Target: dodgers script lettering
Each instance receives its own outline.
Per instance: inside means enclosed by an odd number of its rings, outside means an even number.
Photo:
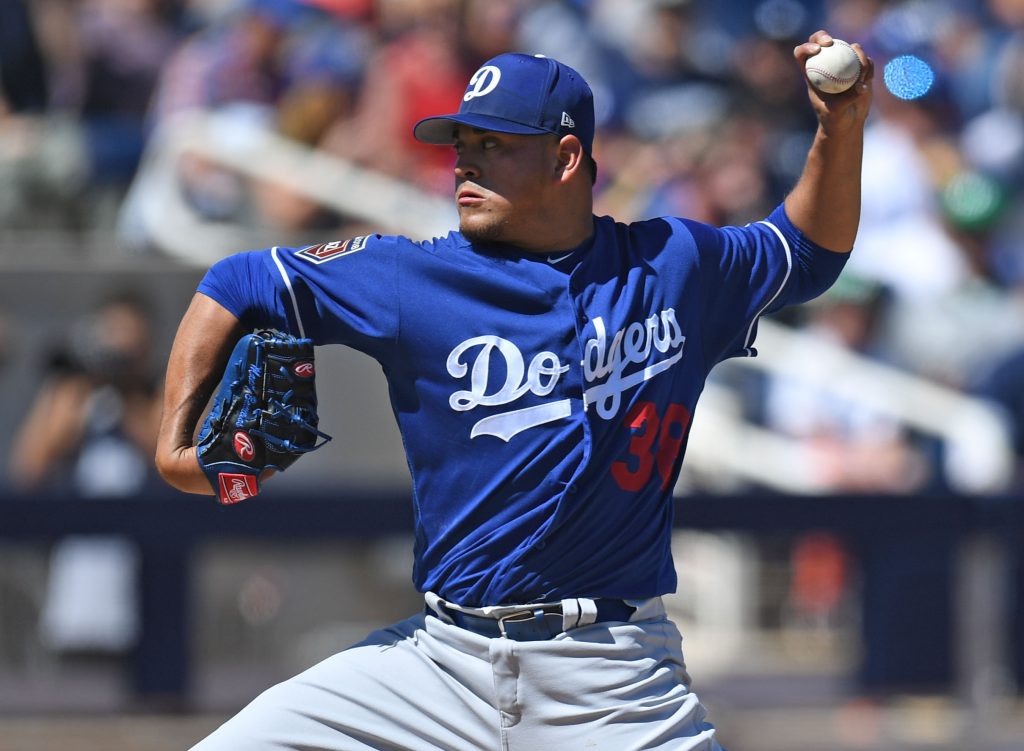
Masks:
[[[685,337],[677,321],[674,308],[667,308],[641,322],[633,322],[616,332],[608,344],[604,321],[599,316],[593,319],[596,336],[587,341],[583,363],[585,380],[589,384],[606,377],[605,382],[587,389],[584,396],[585,405],[596,404],[598,413],[604,419],[612,419],[620,409],[622,393],[668,369],[682,358]],[[647,363],[653,349],[667,356],[627,375],[625,371],[629,365]]]
[[[599,417],[607,420],[615,417],[621,406],[622,394],[672,367],[682,358],[685,337],[671,307],[642,320],[629,323],[609,338],[603,321],[599,316],[593,319],[595,335],[586,342],[582,363],[584,380],[589,387],[584,392],[584,406],[595,403]],[[484,335],[467,339],[456,346],[447,357],[447,371],[455,379],[469,378],[469,388],[453,392],[449,399],[450,408],[461,413],[480,406],[491,407],[511,404],[528,393],[541,397],[549,396],[571,365],[562,363],[555,353],[542,350],[528,364],[518,346],[509,340],[493,335]],[[569,416],[571,412],[571,399],[558,400],[487,416],[474,424],[470,436],[491,435],[507,441],[520,432]],[[504,378],[491,374],[504,370]],[[629,366],[642,366],[627,373]]]
[[[556,353],[545,351],[535,355],[527,369],[522,353],[514,343],[497,336],[487,335],[469,339],[456,346],[448,356],[447,369],[450,375],[458,379],[465,377],[470,368],[461,360],[468,351],[479,348],[472,366],[469,389],[454,392],[449,399],[450,406],[457,411],[468,411],[479,405],[492,406],[510,404],[528,392],[541,396],[547,396],[552,392],[561,375],[569,370],[569,365],[562,365]],[[485,434],[493,435],[506,441],[519,432],[571,414],[571,402],[566,399],[552,403],[540,405],[488,417],[475,424],[470,437]],[[506,375],[503,384],[491,384],[491,361],[499,355],[504,361]]]

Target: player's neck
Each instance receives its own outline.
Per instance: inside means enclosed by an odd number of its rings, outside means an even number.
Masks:
[[[559,226],[551,228],[559,230],[552,233],[541,242],[533,243],[528,247],[523,246],[522,249],[532,253],[543,254],[548,254],[572,251],[585,243],[593,236],[594,230],[593,214],[569,226],[559,221]]]
[[[570,251],[587,242],[594,233],[594,223],[592,198],[589,193],[562,204],[559,210],[552,210],[548,216],[540,217],[540,227],[530,234],[529,241],[517,245],[530,253],[547,254]]]

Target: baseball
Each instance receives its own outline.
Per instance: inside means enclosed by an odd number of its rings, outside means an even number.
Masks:
[[[832,46],[822,47],[819,53],[807,59],[805,66],[807,78],[815,88],[824,93],[837,94],[847,90],[858,80],[861,70],[861,64],[856,52],[847,42],[834,38]]]

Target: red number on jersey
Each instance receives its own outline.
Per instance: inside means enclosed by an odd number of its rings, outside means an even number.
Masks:
[[[650,477],[654,464],[655,455],[652,451],[657,435],[659,420],[655,405],[650,402],[637,402],[624,417],[624,426],[633,433],[629,445],[629,455],[634,458],[634,462],[617,461],[612,464],[611,471],[614,478],[622,489],[635,492],[641,489]],[[636,469],[630,469],[631,462]]]
[[[666,489],[671,481],[674,469],[691,417],[687,408],[681,404],[669,404],[663,417],[659,417],[656,405],[651,402],[637,402],[626,415],[623,424],[632,434],[629,445],[630,461],[615,461],[611,467],[611,474],[622,489],[633,492],[639,491],[650,479],[655,467],[661,479],[661,489]]]

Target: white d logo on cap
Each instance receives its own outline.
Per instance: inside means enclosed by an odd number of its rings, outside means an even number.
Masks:
[[[480,68],[470,79],[469,86],[463,100],[467,102],[474,98],[486,95],[492,92],[497,86],[501,76],[501,70],[495,66],[488,65]]]

